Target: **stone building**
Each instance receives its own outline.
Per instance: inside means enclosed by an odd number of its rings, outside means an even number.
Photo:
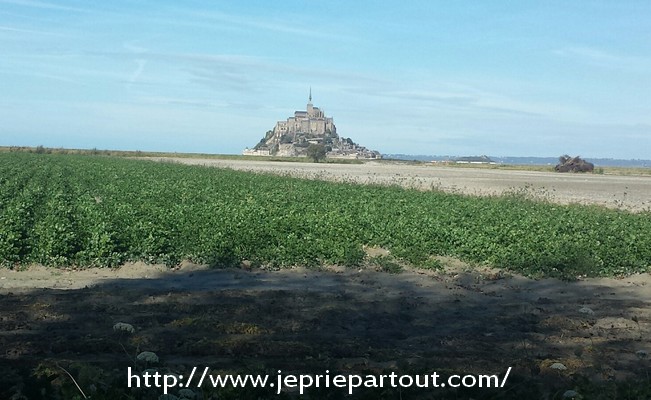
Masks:
[[[336,135],[336,129],[332,117],[326,117],[323,111],[318,108],[313,106],[311,90],[310,88],[309,100],[305,111],[295,111],[294,116],[289,118],[285,121],[278,121],[273,130],[274,136],[279,139],[283,136],[287,135],[291,135],[293,140],[298,134],[304,134],[308,136],[313,136]]]
[[[310,89],[308,101],[305,111],[295,111],[293,116],[276,123],[273,130],[269,130],[256,146],[252,149],[245,149],[242,154],[253,156],[272,156],[295,157],[306,156],[308,147],[313,144],[323,144],[326,148],[328,158],[381,158],[381,154],[376,151],[372,151],[355,143],[349,138],[340,138],[332,117],[326,117],[324,112],[312,104],[312,94]]]

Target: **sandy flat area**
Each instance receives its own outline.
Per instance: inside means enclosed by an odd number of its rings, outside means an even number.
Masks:
[[[0,270],[0,342],[4,369],[0,365],[0,395],[24,394],[33,383],[29,373],[38,365],[60,363],[76,374],[75,365],[92,365],[106,372],[129,366],[138,351],[153,351],[160,357],[163,370],[181,374],[196,365],[231,371],[281,370],[294,373],[321,372],[326,369],[343,373],[402,373],[431,370],[502,374],[511,366],[512,385],[506,389],[531,395],[531,385],[540,385],[540,394],[571,389],[576,373],[596,383],[646,378],[651,335],[651,281],[647,274],[620,279],[591,279],[568,283],[552,279],[533,280],[485,268],[473,268],[451,259],[441,271],[408,270],[394,275],[368,267],[356,269],[332,267],[315,270],[298,268],[276,271],[230,269],[213,271],[187,262],[174,270],[137,263],[113,270],[95,269],[80,271],[54,270],[36,266],[24,271]],[[135,333],[125,336],[111,330],[118,321],[133,325]],[[414,391],[408,398],[427,398],[427,391]],[[8,376],[23,383],[6,382]]]
[[[636,211],[651,210],[651,176],[630,176],[564,173],[477,168],[463,168],[424,164],[416,165],[401,163],[367,162],[363,164],[335,164],[238,160],[201,159],[187,158],[149,158],[158,161],[176,162],[191,165],[199,165],[292,176],[304,178],[376,184],[397,185],[425,190],[442,190],[448,192],[475,195],[496,195],[508,192],[524,192],[536,198],[542,198],[563,204],[573,203],[584,204],[593,204]]]

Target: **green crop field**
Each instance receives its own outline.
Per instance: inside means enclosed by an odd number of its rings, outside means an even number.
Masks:
[[[38,263],[50,266],[114,266],[137,260],[174,265],[185,259],[217,266],[231,266],[247,259],[255,265],[278,267],[297,265],[316,266],[325,264],[358,265],[364,260],[363,246],[379,246],[388,250],[400,262],[423,268],[436,266],[434,256],[451,256],[473,263],[482,263],[536,276],[612,276],[649,271],[651,264],[651,216],[648,212],[636,214],[592,206],[567,206],[531,201],[521,196],[477,197],[386,187],[324,182],[209,168],[98,156],[12,153],[1,153],[0,158],[0,263],[10,267]]]

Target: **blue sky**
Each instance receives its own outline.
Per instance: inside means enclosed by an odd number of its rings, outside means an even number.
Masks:
[[[0,0],[0,145],[40,145],[59,147],[218,153],[240,153],[245,146],[252,147],[278,121],[305,107],[310,86],[314,103],[334,119],[340,135],[384,153],[515,156],[556,156],[566,153],[588,157],[651,158],[651,1],[638,1],[234,1],[132,1]]]

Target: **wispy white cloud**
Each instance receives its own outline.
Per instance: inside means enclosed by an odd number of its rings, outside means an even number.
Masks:
[[[10,70],[0,70],[0,74],[12,75],[28,77],[33,78],[38,78],[70,84],[80,84],[79,80],[68,77],[64,75],[50,73],[31,70],[26,70],[12,69]]]
[[[555,55],[571,59],[594,66],[611,69],[617,69],[629,71],[639,71],[648,72],[651,68],[651,58],[645,57],[631,56],[619,54],[594,47],[580,46],[569,46],[552,51]]]
[[[187,98],[163,96],[143,96],[138,98],[138,100],[146,104],[150,104],[168,106],[176,106],[196,108],[209,109],[225,108],[235,106],[241,106],[238,104],[233,104],[228,102],[220,101],[208,100],[193,98]]]
[[[149,49],[139,44],[139,42],[134,40],[135,41],[131,41],[123,43],[123,48],[129,52],[132,53],[137,53],[139,54],[144,53],[148,53]]]
[[[303,15],[283,15],[282,19],[275,18],[267,14],[259,15],[249,13],[245,15],[223,12],[212,9],[201,9],[197,7],[183,6],[175,6],[162,9],[154,5],[152,13],[138,17],[140,23],[163,25],[167,27],[175,26],[186,28],[190,27],[208,31],[224,31],[245,34],[249,37],[254,36],[254,32],[259,31],[266,35],[271,34],[283,34],[297,38],[306,38],[350,43],[360,41],[360,37],[343,34],[341,29],[332,29],[332,25],[322,26],[319,19],[307,18]]]
[[[13,32],[23,34],[32,34],[52,36],[65,36],[62,32],[47,31],[37,30],[18,28],[7,26],[0,26],[0,31]]]
[[[0,0],[0,4],[8,4],[27,7],[45,9],[56,10],[70,12],[89,12],[90,10],[82,8],[76,7],[66,6],[54,3],[36,0]]]
[[[351,41],[356,40],[355,38],[339,33],[331,27],[326,31],[320,29],[314,24],[310,24],[305,16],[287,16],[286,14],[282,20],[275,20],[267,15],[258,16],[249,14],[250,15],[233,14],[221,12],[203,10],[199,11],[192,9],[179,9],[178,12],[187,16],[196,21],[209,21],[214,24],[216,22],[221,26],[226,26],[243,28],[247,29],[252,28],[270,32],[287,34],[302,37],[306,37],[318,39],[340,40]]]
[[[147,63],[147,60],[143,59],[139,59],[135,60],[136,64],[136,68],[133,72],[129,78],[129,83],[131,84],[135,83],[142,74],[144,70]]]
[[[425,119],[429,119],[432,112],[444,112],[460,116],[484,117],[497,116],[506,116],[532,118],[539,118],[544,117],[556,119],[579,120],[585,117],[584,111],[576,107],[563,104],[535,101],[527,97],[512,93],[492,91],[451,82],[439,83],[429,83],[420,82],[416,85],[406,85],[402,83],[389,81],[380,84],[367,86],[361,89],[355,87],[354,92],[382,99],[396,105],[403,109],[409,109],[410,115],[415,116],[421,115]]]
[[[344,69],[314,68],[298,65],[267,57],[232,54],[170,52],[155,51],[131,43],[122,45],[125,51],[84,51],[82,56],[103,57],[121,61],[136,62],[137,67],[126,80],[135,83],[133,77],[141,78],[146,63],[173,70],[182,74],[177,78],[218,90],[225,89],[249,93],[259,92],[280,85],[299,82],[322,82],[333,87],[337,86],[346,87],[365,85],[381,85],[382,81],[370,75]],[[143,64],[143,70],[137,66]]]

